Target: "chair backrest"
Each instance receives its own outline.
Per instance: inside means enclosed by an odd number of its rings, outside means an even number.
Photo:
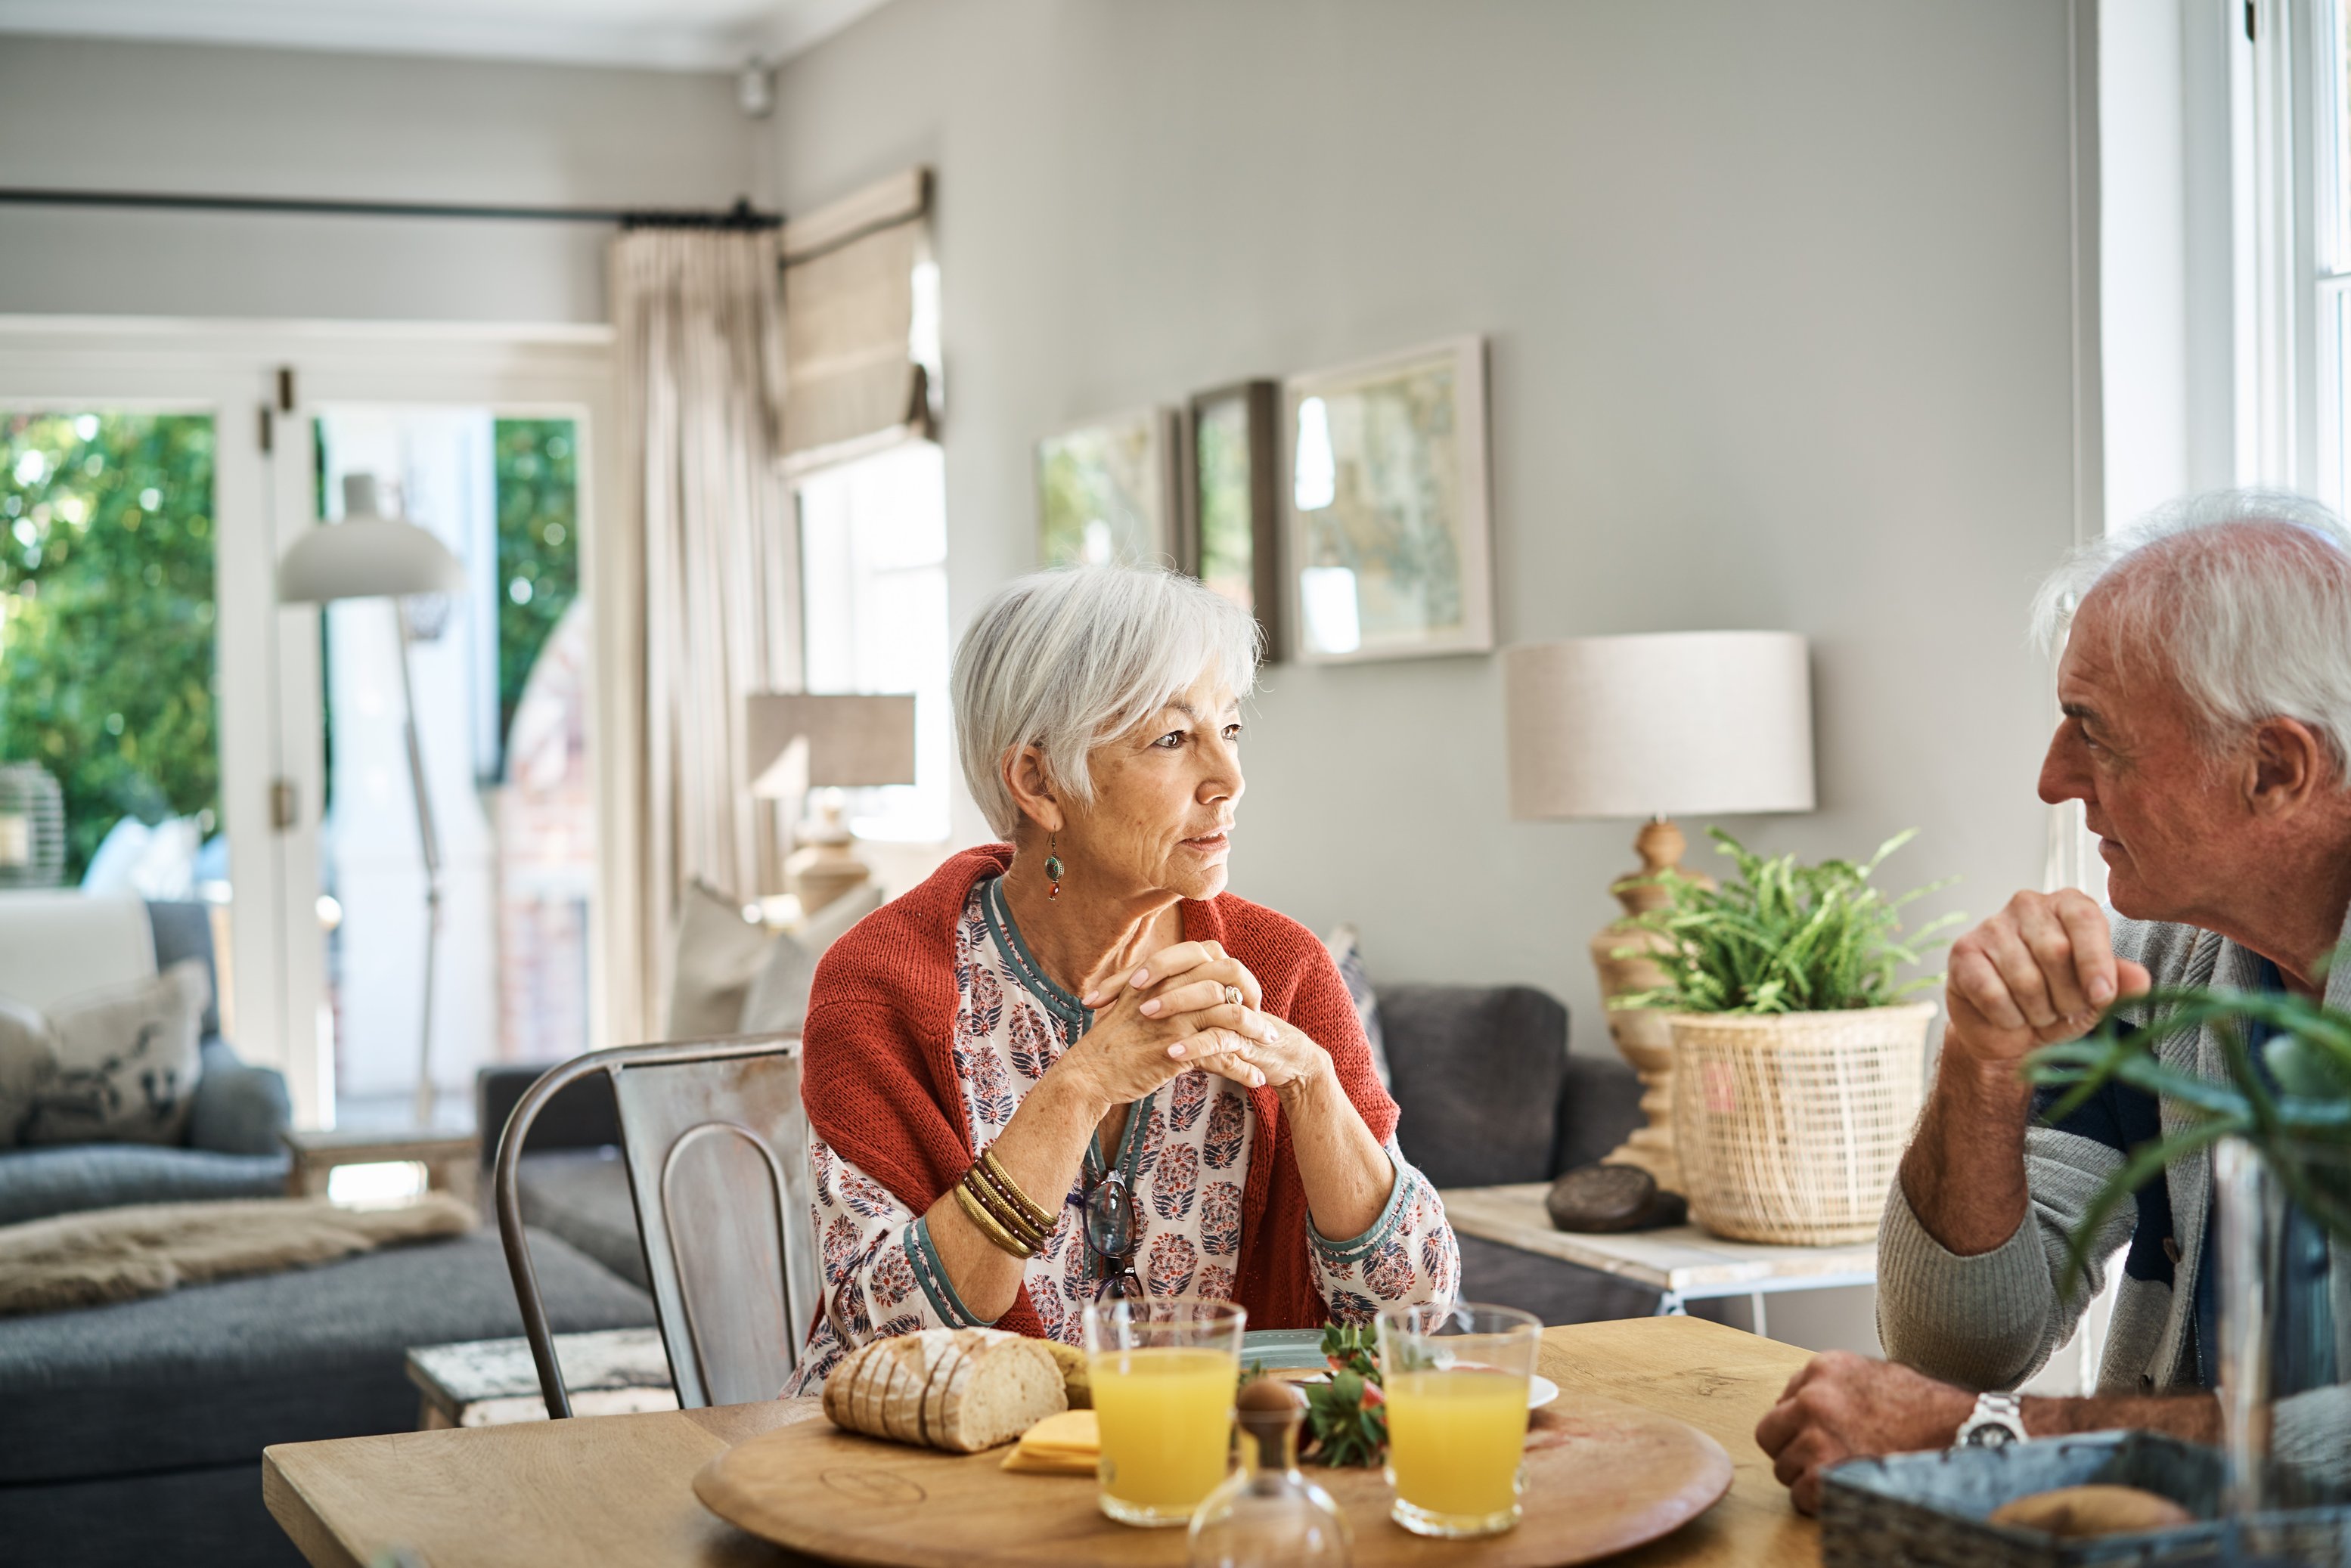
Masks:
[[[530,1122],[564,1085],[599,1071],[609,1075],[618,1108],[624,1156],[658,1319],[680,1404],[687,1407],[772,1399],[796,1364],[801,1334],[818,1302],[818,1273],[808,1224],[807,1126],[799,1098],[799,1042],[796,1037],[770,1036],[621,1048],[579,1057],[543,1074],[517,1106],[501,1136],[495,1181],[497,1216],[524,1321],[550,1416],[570,1414],[519,1215],[518,1166]]]

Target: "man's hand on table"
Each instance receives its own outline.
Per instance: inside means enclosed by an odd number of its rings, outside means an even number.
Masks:
[[[1775,1474],[1791,1490],[1794,1506],[1806,1514],[1818,1511],[1822,1472],[1847,1458],[1948,1448],[1974,1408],[1975,1396],[1904,1366],[1841,1351],[1818,1355],[1791,1380],[1778,1403],[1758,1423],[1755,1440],[1774,1461]]]

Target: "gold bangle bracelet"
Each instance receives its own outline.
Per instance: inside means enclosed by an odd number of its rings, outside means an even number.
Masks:
[[[1058,1215],[1031,1200],[995,1155],[992,1146],[981,1154],[980,1162],[987,1176],[1001,1195],[1016,1206],[1038,1231],[1050,1235],[1055,1227]]]
[[[1004,1229],[1033,1254],[1042,1247],[1047,1233],[1030,1223],[1026,1214],[993,1186],[981,1167],[976,1165],[967,1172],[960,1186],[981,1204]]]
[[[955,1190],[957,1200],[967,1216],[987,1240],[1008,1253],[1025,1259],[1034,1255],[1012,1238],[976,1199],[966,1186],[959,1183]]]

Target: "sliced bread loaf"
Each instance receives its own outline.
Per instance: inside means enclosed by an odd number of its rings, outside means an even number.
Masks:
[[[960,1452],[976,1452],[1014,1438],[1038,1420],[1069,1407],[1061,1370],[1045,1343],[992,1329],[940,1329],[876,1342],[852,1352],[836,1367],[824,1386],[823,1404],[827,1417],[844,1429]]]
[[[1069,1408],[1064,1384],[1058,1364],[1040,1341],[1009,1336],[971,1348],[949,1375],[946,1390],[939,1404],[939,1419],[929,1431],[930,1442],[952,1451],[974,1453],[1016,1438],[1036,1422]]]

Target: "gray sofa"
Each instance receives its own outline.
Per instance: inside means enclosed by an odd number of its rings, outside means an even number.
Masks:
[[[260,1455],[268,1444],[413,1429],[420,1405],[404,1370],[410,1346],[520,1334],[522,1329],[502,1250],[490,1229],[455,1239],[372,1253],[331,1265],[182,1289],[159,1297],[64,1312],[0,1319],[0,1563],[116,1565],[191,1563],[212,1568],[299,1564],[303,1560],[262,1505]],[[90,1145],[0,1152],[0,1223],[121,1204],[283,1194],[287,1161],[277,1136],[288,1115],[279,1075],[238,1062],[210,1015],[189,1147]],[[533,1249],[550,1313],[559,1332],[652,1325],[651,1298],[557,1237],[536,1235]],[[212,955],[201,905],[151,905],[158,961]]]
[[[0,1149],[0,1226],[78,1210],[144,1203],[275,1195],[283,1193],[289,1160],[278,1135],[290,1118],[285,1086],[277,1071],[243,1063],[221,1035],[216,1000],[207,1005],[202,1024],[202,1067],[183,1147],[118,1143]],[[201,961],[217,996],[208,907],[197,903],[152,903],[147,907],[158,970],[186,958]]]
[[[1439,1188],[1544,1180],[1607,1154],[1641,1123],[1638,1081],[1619,1058],[1570,1055],[1566,1009],[1544,992],[1527,987],[1395,986],[1377,990],[1377,1009],[1401,1117],[1397,1134],[1404,1152]],[[525,1221],[565,1241],[643,1288],[646,1265],[626,1176],[617,1153],[618,1125],[608,1082],[600,1077],[575,1082],[541,1113],[519,1167],[518,1185]],[[1647,1315],[1656,1309],[1657,1291],[1609,1275],[1470,1238],[1461,1238],[1464,1293],[1468,1299],[1520,1307],[1554,1323]],[[485,1069],[477,1083],[477,1125],[500,1128],[540,1067]],[[485,1162],[495,1155],[495,1140],[485,1138]]]

